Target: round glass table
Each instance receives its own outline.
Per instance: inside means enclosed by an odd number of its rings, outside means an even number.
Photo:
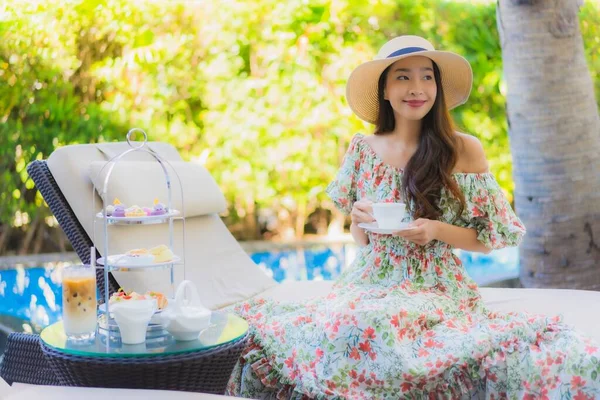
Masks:
[[[248,325],[245,320],[233,314],[228,314],[217,312],[212,313],[210,326],[200,333],[198,339],[190,341],[176,341],[167,331],[163,330],[148,332],[145,343],[133,345],[121,343],[119,332],[111,332],[98,329],[94,340],[89,342],[72,342],[68,340],[64,332],[62,320],[47,327],[41,332],[40,337],[43,343],[54,350],[73,355],[99,357],[136,357],[151,356],[159,354],[164,355],[180,354],[188,352],[208,350],[240,339],[245,336],[248,330]]]
[[[61,321],[45,328],[40,335],[41,348],[48,363],[61,385],[74,386],[176,390],[223,394],[233,369],[248,341],[248,325],[245,320],[231,313],[213,312],[210,326],[201,333],[197,339],[190,341],[176,341],[167,331],[151,331],[147,333],[146,342],[138,345],[122,344],[118,332],[98,330],[94,339],[86,343],[70,342],[65,335]]]

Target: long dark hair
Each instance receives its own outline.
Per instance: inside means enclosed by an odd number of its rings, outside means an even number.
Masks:
[[[408,162],[404,170],[402,181],[402,195],[414,219],[425,218],[436,220],[441,216],[439,202],[444,186],[459,202],[459,209],[455,217],[460,216],[466,206],[464,195],[452,177],[452,172],[458,160],[458,153],[457,149],[459,145],[453,122],[446,105],[441,80],[441,76],[438,66],[432,60],[435,80],[437,87],[437,96],[432,108],[423,119],[418,147],[415,153]],[[390,66],[380,76],[378,86],[379,113],[375,131],[375,135],[383,135],[391,133],[395,127],[395,118],[390,102],[384,99],[384,91]]]

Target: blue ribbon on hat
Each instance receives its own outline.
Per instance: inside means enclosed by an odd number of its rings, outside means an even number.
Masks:
[[[387,58],[390,58],[410,53],[412,53],[420,51],[427,51],[427,49],[419,47],[408,47],[396,51],[387,56]]]

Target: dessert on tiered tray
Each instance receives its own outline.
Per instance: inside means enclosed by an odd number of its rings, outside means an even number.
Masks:
[[[133,205],[129,207],[121,203],[120,199],[115,198],[112,205],[108,205],[106,208],[106,216],[116,218],[138,217],[159,216],[168,214],[168,208],[155,197],[152,207],[141,207],[137,205]]]
[[[121,288],[118,291],[112,294],[109,300],[109,305],[113,305],[119,303],[129,301],[141,300],[152,299],[156,300],[156,303],[158,310],[162,310],[168,305],[168,301],[166,297],[163,293],[155,291],[149,291],[144,294],[141,294],[134,291],[127,292]]]

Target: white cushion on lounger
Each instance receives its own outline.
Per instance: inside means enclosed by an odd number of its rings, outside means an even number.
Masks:
[[[0,392],[3,396],[0,399],[7,400],[29,400],[33,399],[56,400],[74,399],[101,400],[109,399],[114,400],[118,399],[129,400],[161,400],[165,399],[174,400],[221,400],[232,397],[209,394],[176,391],[133,389],[96,388],[76,387],[48,386],[14,383],[12,387],[6,393]]]
[[[573,327],[580,332],[593,339],[600,344],[600,319],[595,315],[600,308],[600,292],[596,291],[556,289],[486,288],[480,288],[485,303],[493,310],[505,312],[514,311],[524,311],[551,316],[562,315],[565,323]]]
[[[11,394],[13,390],[9,384],[1,377],[0,378],[0,399],[4,399],[8,397],[9,391]]]
[[[91,162],[90,169],[90,177],[100,195],[103,192],[106,178],[110,169],[111,173],[106,186],[106,202],[111,205],[116,197],[126,206],[137,205],[141,207],[152,207],[154,198],[168,206],[168,194],[165,171],[158,162],[136,161],[121,161],[114,163],[108,163],[104,161]],[[191,217],[224,212],[226,208],[226,200],[212,177],[202,165],[190,162],[172,161],[163,164],[168,174],[171,185],[171,204],[173,208],[184,212],[184,216]],[[183,193],[184,203],[182,204],[181,187],[183,187]]]
[[[185,278],[194,282],[198,288],[204,305],[210,308],[218,308],[253,296],[275,285],[274,281],[259,267],[250,258],[230,233],[217,214],[185,218],[185,255],[183,250],[183,232],[180,221],[174,224],[174,240],[173,247],[175,254],[185,256]],[[128,148],[125,142],[66,146],[55,150],[48,159],[48,166],[58,185],[83,227],[92,239],[93,216],[101,207],[100,197],[96,195],[97,210],[92,210],[92,196],[93,186],[89,175],[91,163],[105,161]],[[168,224],[138,226],[110,226],[108,254],[121,254],[133,248],[148,248],[168,243]],[[138,291],[155,290],[170,294],[170,271],[145,270],[141,272],[113,272],[121,287]],[[172,146],[162,143],[150,143],[151,148],[167,160],[180,162],[181,158]],[[95,243],[100,253],[104,256],[104,237],[102,220],[96,220]],[[147,153],[135,152],[127,156],[126,160],[143,161],[154,161],[153,157]],[[184,278],[183,266],[174,266],[175,286]]]
[[[115,143],[71,145],[56,149],[48,158],[47,165],[58,185],[80,222],[86,230],[91,227],[93,215],[91,208],[93,199],[92,194],[93,189],[89,175],[90,164],[95,161],[108,161],[106,153],[121,152],[129,148],[128,143],[117,142]],[[153,142],[148,145],[168,161],[181,161],[181,157],[173,147],[167,144]],[[127,156],[127,160],[144,161],[150,161],[155,158],[144,152],[134,152]],[[99,196],[95,199],[99,202]]]
[[[186,219],[185,248],[185,278],[194,282],[198,289],[203,304],[212,309],[222,307],[250,297],[276,284],[250,258],[231,234],[218,216],[213,214]],[[163,243],[168,245],[167,224],[159,225],[110,227],[113,238],[109,248],[110,254],[121,254],[132,248],[151,247]],[[149,289],[170,293],[170,272],[166,270],[146,270],[141,271],[121,272],[112,272],[123,288],[144,292]],[[174,240],[173,247],[175,254],[183,254],[183,238],[181,223],[176,223],[174,230]],[[184,267],[176,264],[174,271],[176,284],[184,279]],[[97,230],[96,243],[103,243],[103,235]],[[103,225],[99,224],[95,227],[99,229]]]
[[[570,325],[580,332],[593,339],[600,344],[600,319],[591,314],[600,308],[600,292],[577,290],[555,289],[523,289],[501,288],[480,288],[483,300],[490,309],[503,312],[527,312],[552,316],[561,314],[564,318],[564,322]],[[281,301],[301,301],[320,296],[326,295],[330,290],[333,282],[329,281],[311,282],[305,281],[301,282],[289,282],[283,283],[260,294],[256,297],[266,297]]]

